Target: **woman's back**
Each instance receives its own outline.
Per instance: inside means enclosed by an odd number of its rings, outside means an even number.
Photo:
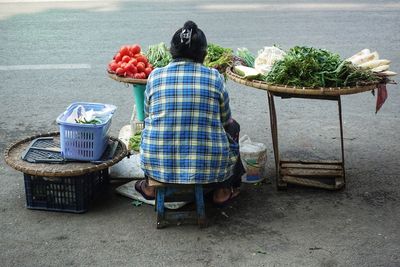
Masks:
[[[145,120],[145,128],[142,134],[141,152],[142,156],[142,166],[147,175],[161,182],[172,183],[207,183],[224,181],[230,174],[234,158],[229,149],[229,143],[222,125],[230,119],[229,99],[221,75],[214,69],[207,68],[201,64],[186,60],[177,60],[163,68],[155,69],[149,77],[145,97],[147,118]]]

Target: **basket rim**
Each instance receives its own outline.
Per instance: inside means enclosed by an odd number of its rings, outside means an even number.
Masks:
[[[265,90],[274,93],[301,95],[305,95],[336,96],[359,93],[372,90],[376,88],[379,83],[374,83],[363,85],[348,87],[319,87],[315,88],[305,87],[300,87],[285,85],[278,85],[270,84],[266,82],[257,80],[247,80],[232,71],[233,66],[229,66],[226,70],[227,77],[236,82],[244,85],[258,89]]]
[[[26,144],[28,144],[33,140],[40,137],[56,137],[60,135],[60,132],[50,132],[36,135],[22,139],[11,144],[4,152],[4,159],[7,164],[14,169],[30,175],[41,176],[62,177],[83,175],[88,173],[105,169],[117,163],[127,156],[128,152],[127,148],[123,142],[117,138],[110,136],[108,138],[114,141],[118,141],[118,146],[117,151],[113,159],[107,161],[99,164],[95,164],[88,162],[73,162],[69,163],[52,165],[51,163],[30,163],[22,160],[20,153],[17,156],[14,150],[18,150]],[[56,168],[60,165],[65,166],[65,170],[60,170]],[[71,164],[76,164],[75,168],[71,168]]]
[[[138,79],[122,77],[118,76],[115,74],[108,71],[107,72],[109,77],[114,80],[125,83],[132,84],[143,84],[143,85],[147,84],[147,79]]]

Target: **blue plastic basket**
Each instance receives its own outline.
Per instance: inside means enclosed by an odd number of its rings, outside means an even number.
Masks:
[[[56,120],[60,127],[60,137],[61,153],[64,158],[87,161],[92,161],[100,159],[107,146],[109,132],[111,124],[112,116],[116,108],[115,106],[107,104],[81,102],[77,102],[70,105],[65,112],[60,115]],[[72,123],[66,121],[73,111],[79,105],[83,106],[87,110],[101,111],[108,107],[112,107],[112,111],[100,124],[88,124]]]

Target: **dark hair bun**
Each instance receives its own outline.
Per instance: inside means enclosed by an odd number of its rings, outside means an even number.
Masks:
[[[185,22],[185,23],[183,27],[183,29],[192,29],[193,31],[197,31],[198,27],[197,27],[196,23],[195,23],[192,21],[189,21]]]

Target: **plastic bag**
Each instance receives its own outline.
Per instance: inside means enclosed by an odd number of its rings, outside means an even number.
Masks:
[[[262,143],[253,142],[248,135],[245,135],[239,139],[240,154],[241,156],[242,162],[246,170],[246,174],[242,175],[242,182],[253,183],[260,182],[266,178],[266,173],[267,151],[266,146]]]
[[[105,104],[103,109],[99,110],[89,109],[87,111],[83,105],[78,105],[72,110],[71,114],[67,117],[66,122],[73,123],[74,123],[78,120],[81,121],[85,121],[89,122],[95,120],[106,121],[111,114],[115,111],[116,107],[112,105]]]
[[[282,50],[277,47],[273,46],[271,47],[265,47],[261,50],[259,52],[254,64],[255,69],[265,75],[270,71],[272,67],[275,62],[282,59],[286,53]]]

